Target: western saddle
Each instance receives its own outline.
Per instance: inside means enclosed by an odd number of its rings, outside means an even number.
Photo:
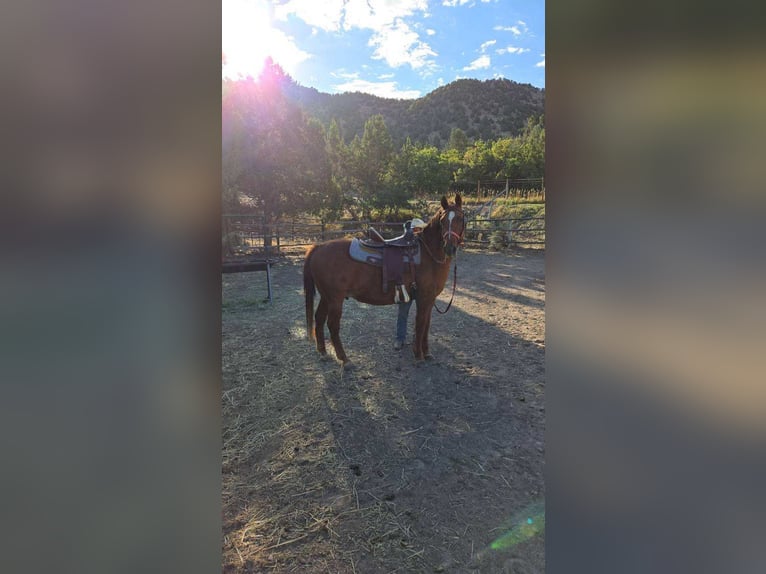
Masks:
[[[382,253],[382,289],[385,294],[388,290],[388,284],[393,281],[396,289],[394,303],[410,302],[408,291],[403,284],[404,265],[408,263],[411,280],[409,289],[414,298],[416,293],[415,270],[415,258],[419,248],[419,240],[414,234],[408,221],[405,225],[405,233],[395,238],[385,239],[378,231],[371,227],[368,230],[368,237],[358,239],[365,247],[376,249]]]

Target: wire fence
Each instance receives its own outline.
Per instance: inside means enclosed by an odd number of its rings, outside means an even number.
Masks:
[[[223,252],[224,258],[247,254],[265,257],[301,253],[312,244],[346,236],[366,236],[369,228],[373,227],[388,239],[402,234],[404,222],[344,221],[327,222],[298,218],[269,223],[265,222],[262,217],[254,215],[223,214]],[[469,217],[466,221],[465,244],[476,247],[500,248],[505,247],[545,247],[545,217],[541,215],[499,218]]]
[[[473,247],[495,249],[512,247],[545,248],[545,190],[543,177],[521,179],[492,179],[452,182],[449,189],[450,193],[460,192],[464,200],[463,208],[466,218],[465,244]],[[302,254],[309,245],[341,237],[367,236],[370,227],[388,239],[403,234],[404,221],[390,222],[355,220],[323,221],[316,218],[296,217],[269,222],[263,216],[252,214],[224,214],[222,221],[222,253],[225,261],[243,257],[270,258],[281,255]],[[430,201],[430,206],[436,211],[438,201]],[[502,203],[503,209],[494,209]]]

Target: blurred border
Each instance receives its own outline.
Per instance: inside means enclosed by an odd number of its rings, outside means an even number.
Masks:
[[[579,1],[547,3],[546,94],[548,228],[546,326],[547,387],[546,392],[546,563],[548,573],[611,572],[766,572],[766,552],[762,544],[766,502],[761,486],[766,475],[766,394],[763,351],[766,320],[761,297],[766,290],[764,259],[764,129],[766,122],[766,52],[754,22],[761,20],[753,8],[741,4]]]
[[[0,23],[0,57],[4,71],[2,117],[4,135],[2,180],[0,311],[3,336],[0,364],[3,393],[0,412],[6,457],[1,480],[4,500],[0,570],[7,572],[208,572],[220,570],[220,212],[220,4],[196,1],[110,2],[33,2],[5,6]]]

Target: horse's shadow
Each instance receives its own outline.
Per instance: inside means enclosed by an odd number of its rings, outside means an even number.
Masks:
[[[459,294],[447,315],[433,314],[430,339],[433,360],[416,361],[411,348],[412,328],[410,324],[407,344],[400,352],[393,349],[396,307],[371,307],[347,300],[342,331],[355,368],[349,371],[336,364],[326,365],[324,393],[334,438],[344,456],[361,508],[379,507],[390,513],[402,532],[421,533],[400,542],[427,549],[422,557],[430,567],[448,564],[467,568],[474,546],[487,545],[493,540],[493,531],[510,516],[543,495],[544,351],[540,346],[515,336],[460,308]],[[542,564],[541,540],[533,561]],[[404,546],[391,545],[390,552],[404,552]]]

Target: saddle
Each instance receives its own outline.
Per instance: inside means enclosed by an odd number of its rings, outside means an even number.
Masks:
[[[394,297],[395,303],[411,301],[410,296],[403,284],[403,277],[405,265],[409,265],[410,275],[412,279],[409,287],[414,295],[416,289],[415,276],[415,266],[420,264],[420,245],[418,240],[412,233],[406,233],[398,237],[386,240],[375,230],[370,228],[368,238],[356,238],[352,240],[349,252],[352,259],[382,268],[382,288],[384,293],[388,292],[389,283],[393,281],[396,291]]]
[[[388,246],[389,247],[411,247],[419,243],[417,239],[412,233],[405,233],[395,238],[389,239],[384,239],[380,233],[373,228],[368,228],[368,237],[359,239],[363,244],[370,247],[377,248]]]

